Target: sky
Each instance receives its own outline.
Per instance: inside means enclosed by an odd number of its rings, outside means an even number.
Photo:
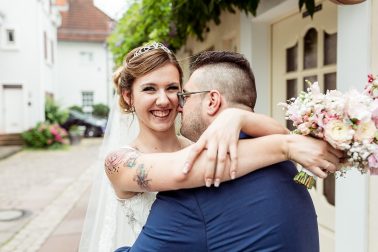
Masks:
[[[111,17],[115,19],[116,19],[120,18],[124,11],[127,7],[128,3],[133,2],[133,0],[94,0],[95,5]]]

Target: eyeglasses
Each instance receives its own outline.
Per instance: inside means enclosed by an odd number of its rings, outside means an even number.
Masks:
[[[193,94],[197,94],[210,92],[210,90],[205,90],[207,91],[203,91],[187,92],[178,92],[177,94],[178,98],[179,106],[182,107],[185,105],[187,97],[188,97]]]

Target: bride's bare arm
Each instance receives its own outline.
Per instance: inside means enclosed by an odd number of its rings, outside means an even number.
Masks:
[[[189,174],[184,174],[182,171],[185,159],[188,154],[190,146],[185,149],[171,153],[165,153],[143,154],[135,150],[127,148],[118,150],[109,154],[106,159],[105,166],[106,172],[118,196],[121,197],[129,192],[160,191],[171,190],[204,186],[205,168],[202,166],[207,163],[206,151],[200,154],[192,170]],[[291,159],[300,163],[310,169],[316,174],[322,177],[327,176],[320,168],[322,167],[332,171],[336,169],[335,165],[339,161],[332,148],[324,142],[308,137],[292,135],[271,135],[258,138],[238,141],[238,157],[239,157],[237,178],[257,169],[285,160]],[[222,174],[221,181],[231,180],[227,169]],[[229,168],[229,164],[225,165]]]
[[[274,119],[265,115],[259,114],[245,110],[236,108],[227,108],[221,112],[203,133],[196,143],[192,145],[187,157],[185,165],[185,170],[190,171],[191,168],[199,154],[205,149],[207,150],[207,154],[208,160],[206,166],[205,180],[209,181],[214,178],[217,184],[225,168],[225,162],[229,154],[231,161],[230,177],[237,173],[238,160],[237,149],[240,131],[252,137],[257,137],[275,134],[287,134],[289,131]]]

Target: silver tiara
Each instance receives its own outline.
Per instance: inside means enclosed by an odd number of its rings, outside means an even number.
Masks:
[[[157,42],[152,42],[142,47],[135,52],[132,58],[132,59],[141,55],[152,50],[159,49],[159,48],[170,54],[172,53],[168,48],[161,43]]]

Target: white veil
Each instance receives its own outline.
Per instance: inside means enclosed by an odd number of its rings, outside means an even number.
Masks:
[[[121,112],[118,103],[119,96],[115,95],[108,121],[102,146],[101,146],[98,158],[92,169],[96,169],[93,181],[92,188],[81,238],[79,252],[103,252],[114,251],[116,248],[127,245],[132,245],[135,239],[135,235],[131,226],[128,226],[128,222],[121,204],[117,199],[112,187],[106,175],[104,168],[104,161],[107,154],[111,151],[130,144],[136,138],[139,131],[138,119],[130,113],[126,114]]]

